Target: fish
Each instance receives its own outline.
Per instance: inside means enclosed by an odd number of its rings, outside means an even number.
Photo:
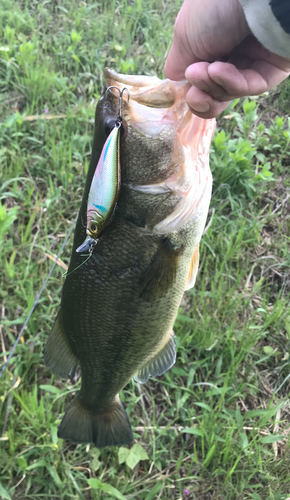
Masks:
[[[68,407],[58,429],[58,437],[77,443],[92,443],[98,448],[130,444],[133,439],[132,429],[125,409],[120,400],[120,391],[134,378],[136,382],[143,384],[151,377],[160,376],[175,364],[176,350],[173,327],[184,292],[194,286],[199,265],[199,245],[206,222],[212,191],[212,177],[209,165],[209,153],[216,120],[205,120],[192,114],[186,102],[187,82],[173,82],[152,76],[122,75],[108,68],[105,72],[107,87],[118,87],[101,95],[96,110],[92,155],[76,227],[70,264],[63,288],[60,308],[44,350],[44,362],[54,375],[67,379],[73,376],[77,369],[81,368],[81,387]],[[119,110],[119,98],[124,86],[129,90],[130,100],[122,100],[122,129],[120,133],[120,190],[114,213],[103,229],[97,241],[90,249],[89,256],[77,251],[88,236],[85,221],[87,217],[89,195],[96,169],[103,152],[104,146],[115,125]]]

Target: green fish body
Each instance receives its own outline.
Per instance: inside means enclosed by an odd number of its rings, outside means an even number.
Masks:
[[[186,87],[184,82],[162,81],[154,77],[126,76],[106,70],[107,84],[123,88],[125,84],[130,92],[130,103],[123,101],[122,119],[123,127],[120,143],[121,186],[117,208],[111,222],[105,227],[89,259],[76,251],[86,238],[86,229],[81,221],[86,220],[89,193],[96,167],[118,111],[118,94],[105,93],[97,105],[92,157],[76,229],[71,260],[63,291],[60,309],[46,346],[44,357],[47,365],[54,374],[64,378],[71,376],[80,364],[82,379],[81,389],[68,408],[59,428],[58,436],[78,443],[93,443],[98,447],[127,444],[133,440],[131,427],[126,413],[119,399],[119,393],[132,378],[143,384],[151,376],[161,375],[173,365],[176,357],[173,326],[184,291],[194,285],[198,264],[198,248],[206,220],[211,195],[212,179],[208,162],[210,144],[215,125],[215,120],[203,120],[192,115],[185,101]]]

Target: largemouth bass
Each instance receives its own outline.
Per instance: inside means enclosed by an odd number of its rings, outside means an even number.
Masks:
[[[130,423],[119,398],[119,393],[133,377],[140,383],[145,383],[148,379],[162,374],[175,363],[176,355],[173,326],[184,291],[194,286],[199,260],[199,245],[205,224],[211,196],[212,178],[208,163],[210,145],[216,120],[204,120],[191,114],[185,100],[186,84],[150,77],[120,75],[107,69],[106,76],[108,86],[118,87],[122,91],[125,85],[130,94],[130,101],[122,100],[122,130],[120,142],[121,186],[117,207],[112,220],[108,223],[91,251],[90,258],[77,251],[87,237],[84,221],[87,221],[88,199],[94,174],[106,141],[116,123],[119,101],[119,92],[113,89],[102,96],[97,106],[92,156],[77,224],[69,269],[64,285],[60,309],[46,346],[44,357],[46,364],[54,374],[67,379],[80,365],[82,378],[81,389],[70,404],[59,427],[58,436],[78,443],[93,443],[98,447],[128,444],[133,438]]]

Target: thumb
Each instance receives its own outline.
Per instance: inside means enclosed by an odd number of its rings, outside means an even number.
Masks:
[[[164,72],[166,77],[174,81],[184,80],[187,67],[194,63],[199,61],[199,59],[194,60],[193,54],[188,54],[182,42],[176,43],[176,37],[174,36],[172,45],[166,60],[164,68]]]

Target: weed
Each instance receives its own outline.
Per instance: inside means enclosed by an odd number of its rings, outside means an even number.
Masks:
[[[65,408],[79,387],[79,381],[62,381],[52,376],[43,364],[43,348],[57,312],[61,294],[63,269],[57,266],[43,294],[1,383],[1,425],[4,432],[0,442],[0,496],[6,499],[75,498],[86,499],[119,498],[147,500],[191,499],[286,499],[289,494],[288,440],[289,346],[289,230],[289,177],[285,173],[289,165],[289,121],[283,112],[289,90],[289,82],[283,85],[280,96],[234,102],[219,120],[211,151],[211,163],[214,179],[212,222],[202,240],[200,270],[195,288],[185,294],[175,325],[178,354],[176,365],[159,379],[149,381],[142,387],[132,380],[121,394],[133,427],[135,442],[133,446],[98,450],[90,446],[69,444],[57,438],[57,429]],[[170,46],[174,22],[180,3],[155,0],[83,2],[12,1],[3,0],[0,9],[0,59],[1,117],[0,132],[0,236],[1,254],[0,320],[1,362],[5,360],[50,267],[48,256],[57,253],[79,209],[91,151],[95,105],[104,87],[103,69],[106,64],[121,72],[162,75],[165,56]],[[273,120],[267,102],[281,107]],[[63,252],[62,259],[67,265],[71,247],[69,243]]]

